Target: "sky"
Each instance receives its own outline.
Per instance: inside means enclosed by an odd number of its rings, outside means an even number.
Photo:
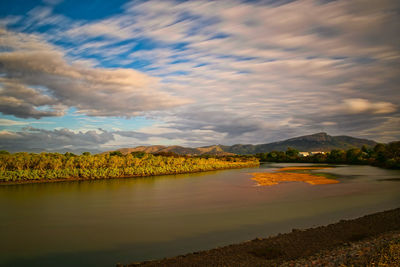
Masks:
[[[0,150],[19,151],[103,151],[142,145],[179,145],[196,147],[217,144],[260,144],[323,131],[333,135],[346,135],[386,142],[400,140],[400,2],[396,0],[346,1],[311,0],[297,1],[241,1],[237,0],[199,1],[157,0],[144,1],[74,0],[14,0],[0,2]]]

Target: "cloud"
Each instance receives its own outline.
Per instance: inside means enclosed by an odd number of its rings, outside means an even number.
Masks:
[[[151,141],[166,142],[171,139],[176,139],[177,137],[170,137],[155,133],[148,133],[137,131],[120,131],[122,130],[110,131],[104,130],[100,128],[93,130],[77,130],[73,131],[65,128],[50,130],[42,129],[28,126],[16,131],[10,131],[4,130],[0,131],[0,150],[7,150],[11,152],[17,152],[21,151],[36,152],[46,151],[63,152],[70,151],[79,153],[84,151],[99,152],[115,149],[125,146],[129,147],[143,145],[143,142],[149,142],[146,144],[151,144]],[[8,126],[23,125],[23,123],[19,123],[11,120],[1,119],[0,124]]]
[[[76,133],[67,129],[63,129],[47,130],[30,127],[26,127],[21,131],[15,132],[2,130],[0,133],[0,150],[7,150],[11,152],[26,151],[30,151],[39,152],[44,150],[51,151],[73,151],[78,150],[83,151],[87,150],[91,151],[95,150],[102,144],[114,140],[114,137],[112,133],[102,130],[97,131],[93,130],[84,132],[78,132]]]
[[[0,33],[0,42],[4,44],[7,52],[0,53],[0,71],[1,75],[0,82],[1,89],[0,96],[0,111],[4,114],[8,114],[23,118],[39,118],[47,116],[63,116],[67,107],[75,107],[80,113],[92,116],[135,116],[144,111],[168,109],[187,103],[187,99],[175,97],[161,90],[158,79],[131,69],[116,68],[112,69],[88,67],[82,64],[68,63],[62,51],[41,40],[36,36],[16,33],[3,30]]]
[[[389,142],[400,139],[400,135],[398,129],[398,125],[400,125],[400,117],[398,116],[396,117],[385,117],[382,123],[374,125],[370,125],[370,127],[366,127],[363,129],[361,129],[360,134],[368,138],[373,139],[379,138],[380,142]],[[392,138],[395,137],[396,139]]]
[[[391,113],[396,111],[396,106],[393,104],[389,102],[378,102],[374,103],[365,99],[356,98],[354,99],[348,99],[344,100],[344,104],[343,107],[345,111],[351,113],[355,114],[360,113],[365,113],[382,114]]]
[[[6,119],[0,119],[0,126],[11,126],[24,125],[29,124],[29,122],[17,121]]]
[[[0,78],[1,89],[0,96],[0,110],[3,114],[16,116],[22,118],[30,118],[28,117],[39,118],[49,116],[60,116],[64,115],[64,106],[60,105],[57,100],[47,95],[42,94],[38,91],[23,85],[12,79]],[[42,109],[35,108],[37,107],[42,107]]]
[[[4,89],[0,96],[7,105],[0,108],[9,114],[16,114],[21,117],[37,117],[61,115],[67,107],[76,107],[80,113],[95,116],[133,116],[139,113],[163,122],[162,126],[149,126],[146,131],[120,132],[126,143],[168,141],[181,144],[240,143],[263,143],[324,130],[333,134],[368,135],[369,138],[398,139],[400,130],[391,128],[389,121],[394,121],[399,114],[400,92],[397,87],[400,82],[400,56],[398,47],[400,37],[397,33],[400,25],[399,2],[394,0],[376,1],[366,4],[362,1],[225,1],[154,1],[131,1],[123,7],[123,12],[92,21],[77,20],[55,24],[63,19],[48,8],[36,9],[29,17],[44,17],[40,21],[30,18],[32,31],[46,25],[51,28],[51,34],[10,34],[1,40],[13,48],[7,62],[7,76],[2,76]],[[52,42],[68,44],[63,49],[52,46]],[[387,134],[381,135],[376,131],[367,132],[368,128],[379,129]],[[102,66],[124,66],[125,68],[107,69]],[[30,95],[29,99],[14,89],[18,86],[20,91]],[[137,67],[140,72],[128,68]],[[35,50],[35,55],[27,53]],[[18,75],[21,68],[23,76]]]

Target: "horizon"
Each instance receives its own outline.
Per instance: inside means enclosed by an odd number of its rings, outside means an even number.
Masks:
[[[279,143],[294,139],[311,136],[317,135],[324,134],[331,137],[348,137],[362,140],[371,141],[380,144],[374,140],[355,137],[352,136],[342,135],[333,136],[328,133],[324,132],[319,132],[311,134],[302,136],[297,136],[282,140],[273,141],[268,143],[239,143],[231,145],[219,144],[212,144],[200,146],[194,146],[168,145],[152,144],[131,146],[131,147],[125,146],[127,147],[117,147],[111,150],[98,150],[94,149],[80,150],[67,150],[69,149],[61,150],[43,150],[37,149],[33,151],[6,151],[11,153],[26,152],[39,153],[43,152],[48,153],[65,153],[69,152],[74,153],[81,154],[85,152],[96,154],[121,150],[125,149],[129,149],[141,147],[156,147],[158,146],[167,148],[177,146],[175,147],[190,148],[196,149],[199,148],[205,148],[219,146],[233,146],[240,145],[245,146],[249,145],[253,146],[264,145]],[[398,142],[397,140],[392,142]],[[306,150],[310,153],[311,151]]]
[[[395,0],[363,2],[335,1],[201,1],[159,0],[145,1],[129,0],[84,2],[60,0],[24,1],[19,0],[0,4],[0,150],[17,151],[107,151],[119,148],[154,145],[193,147],[242,144],[265,144],[316,133],[326,132],[333,136],[343,135],[385,143],[400,140],[399,84],[400,70],[400,37],[397,33],[400,25],[400,3]]]

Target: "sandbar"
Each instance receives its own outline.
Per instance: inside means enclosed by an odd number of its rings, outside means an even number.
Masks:
[[[252,180],[257,181],[257,186],[271,186],[276,185],[283,182],[303,182],[307,183],[311,185],[334,184],[339,183],[339,181],[333,179],[329,179],[325,177],[310,174],[300,173],[250,173],[253,175]]]

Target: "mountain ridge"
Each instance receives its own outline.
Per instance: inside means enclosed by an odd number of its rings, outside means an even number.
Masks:
[[[237,154],[252,154],[269,152],[274,151],[285,151],[289,147],[294,148],[300,151],[311,152],[320,151],[327,152],[333,149],[341,149],[346,150],[352,148],[360,148],[364,145],[372,147],[377,144],[375,141],[371,140],[352,137],[343,135],[339,136],[331,136],[324,132],[292,138],[286,140],[264,144],[254,145],[239,145],[227,146],[223,149],[225,151]]]
[[[167,153],[171,152],[181,155],[213,155],[226,156],[236,154],[250,154],[263,153],[273,151],[285,151],[289,147],[294,148],[300,151],[306,151],[310,152],[321,151],[326,152],[335,149],[341,149],[346,150],[352,148],[360,148],[364,145],[372,147],[378,143],[368,139],[362,139],[344,135],[336,136],[331,136],[324,132],[314,134],[295,137],[280,141],[271,143],[252,145],[254,144],[236,144],[231,146],[219,145],[204,146],[195,148],[179,146],[175,145],[171,146],[156,145],[150,146],[141,146],[130,148],[124,148],[118,149],[122,154],[126,154],[139,151],[156,154],[157,153]]]

